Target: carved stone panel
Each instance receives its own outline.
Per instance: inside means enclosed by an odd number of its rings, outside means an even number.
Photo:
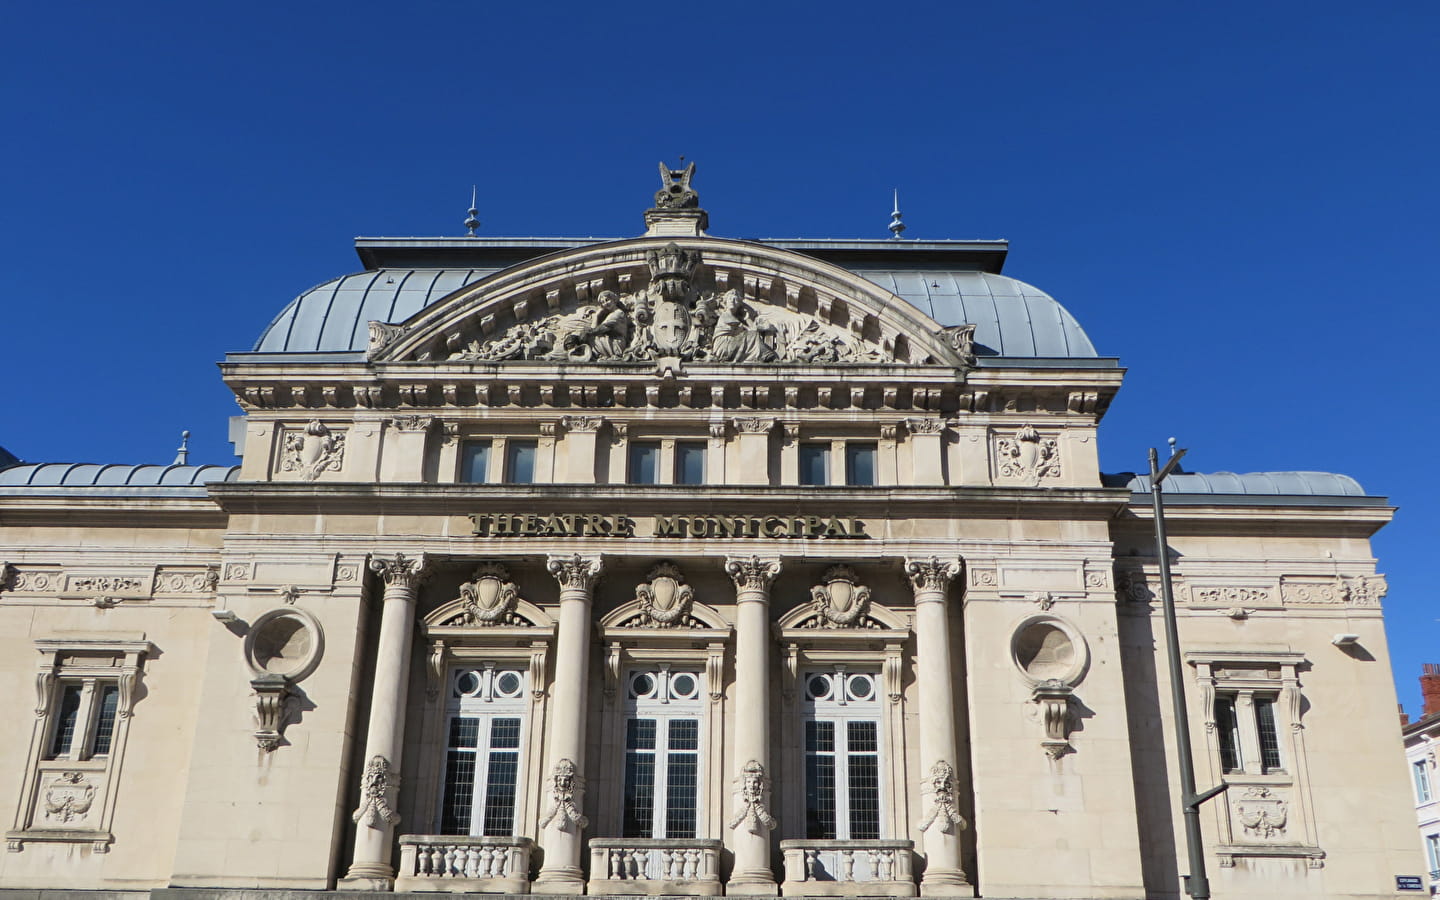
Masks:
[[[1060,478],[1062,474],[1060,454],[1057,439],[1043,436],[1033,426],[1023,425],[1012,435],[995,437],[994,448],[998,480],[1016,482],[1026,486],[1037,486],[1047,480]]]

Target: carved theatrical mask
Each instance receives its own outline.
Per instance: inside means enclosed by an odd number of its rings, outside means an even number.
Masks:
[[[812,604],[822,621],[830,627],[853,627],[862,623],[870,604],[871,592],[869,588],[858,584],[855,572],[847,566],[840,565],[829,568],[822,577],[825,583],[811,588]]]
[[[508,571],[504,566],[497,564],[482,564],[475,570],[472,581],[460,585],[460,598],[463,604],[464,616],[463,624],[467,626],[488,626],[504,624],[511,619],[519,599],[517,587],[508,580]]]
[[[667,562],[658,565],[647,575],[648,581],[637,586],[636,596],[646,623],[662,627],[673,627],[684,624],[692,608],[694,597],[693,587],[683,583],[684,577],[678,567]]]

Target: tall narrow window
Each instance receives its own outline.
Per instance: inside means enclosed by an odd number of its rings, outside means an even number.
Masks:
[[[643,441],[629,441],[628,446],[628,467],[627,482],[633,484],[656,484],[658,479],[660,448],[659,442]]]
[[[622,836],[633,838],[694,838],[698,836],[700,763],[700,674],[670,671],[667,666],[655,670],[631,672],[627,680],[627,709]]]
[[[461,444],[461,453],[459,481],[466,483],[484,483],[488,480],[488,476],[491,448],[491,441],[466,441]]]
[[[800,484],[805,485],[825,485],[829,483],[829,467],[830,445],[823,443],[803,443],[799,446]]]
[[[1426,836],[1425,840],[1427,857],[1432,881],[1440,877],[1440,835],[1431,834]]]
[[[1260,750],[1262,773],[1266,774],[1283,771],[1281,760],[1278,735],[1276,727],[1274,711],[1274,700],[1268,699],[1256,698],[1254,702],[1257,732]]]
[[[505,478],[507,483],[516,484],[529,484],[534,482],[537,450],[537,442],[533,440],[511,440],[506,442]]]
[[[451,671],[447,750],[438,825],[440,834],[483,836],[513,836],[518,794],[518,773],[525,706],[523,672],[486,666]]]
[[[76,683],[64,685],[55,719],[55,730],[50,753],[51,758],[62,758],[70,755],[75,741],[75,735],[79,725],[83,691],[83,685]]]
[[[1413,763],[1412,768],[1417,803],[1423,804],[1432,801],[1432,792],[1427,763],[1422,760]]]
[[[877,445],[873,443],[846,443],[845,449],[846,485],[870,486],[876,483],[875,476]]]
[[[1221,768],[1223,773],[1232,773],[1241,771],[1243,765],[1235,700],[1231,697],[1222,697],[1215,700],[1214,714],[1221,761]]]
[[[848,673],[839,668],[832,672],[812,672],[805,676],[806,700],[804,731],[806,794],[806,837],[810,839],[868,840],[881,838],[880,742],[878,692],[873,673]]]
[[[674,483],[686,485],[698,485],[705,483],[705,464],[706,446],[704,442],[676,442]]]

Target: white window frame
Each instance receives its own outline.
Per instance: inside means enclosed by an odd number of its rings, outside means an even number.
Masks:
[[[704,672],[687,668],[672,669],[666,662],[651,666],[632,668],[624,676],[625,701],[621,753],[621,828],[623,838],[669,839],[667,816],[669,786],[668,773],[671,753],[693,754],[696,768],[695,806],[694,810],[695,832],[684,839],[704,837],[705,829],[706,758],[708,743],[706,724],[706,677]],[[628,746],[629,722],[642,719],[655,721],[655,746],[648,751],[653,755],[651,833],[647,835],[624,835],[626,814],[625,801],[628,784],[628,758],[633,751]],[[696,748],[676,751],[669,748],[669,725],[675,720],[693,720],[696,724]],[[637,679],[647,675],[654,679],[654,689],[640,696],[635,689]],[[676,690],[676,680],[682,676],[693,678],[693,691],[687,692]]]
[[[1416,796],[1417,804],[1425,804],[1430,802],[1434,799],[1432,785],[1427,761],[1422,759],[1412,763],[1412,773]]]
[[[852,835],[849,783],[852,753],[849,749],[849,723],[868,722],[874,724],[876,737],[875,774],[876,835],[868,839],[877,839],[885,836],[887,818],[885,781],[887,770],[885,729],[885,712],[882,701],[882,678],[879,672],[867,669],[854,669],[842,663],[823,668],[806,669],[800,675],[802,733],[801,740],[803,790],[807,799],[809,792],[808,761],[813,754],[807,749],[805,735],[811,722],[828,722],[834,725],[834,749],[828,754],[835,762],[834,805],[835,836],[814,839],[829,840],[860,840]],[[818,677],[829,678],[831,687],[829,694],[814,698],[810,680]],[[857,679],[865,679],[869,686],[869,696],[860,698],[852,688],[859,683]],[[809,838],[809,811],[802,802],[805,817],[804,836]],[[836,692],[836,683],[844,684],[844,690]]]
[[[452,723],[457,719],[478,719],[471,787],[469,824],[464,836],[515,836],[520,832],[525,799],[526,745],[530,707],[529,672],[521,665],[484,662],[472,665],[458,665],[449,669],[446,680],[446,707],[441,738],[444,749],[439,781],[434,827],[437,834],[445,834],[446,807],[449,801],[450,754],[457,750],[450,745]],[[485,816],[490,768],[495,752],[513,752],[516,758],[515,787],[509,833],[504,835],[485,835]],[[491,747],[495,719],[519,719],[517,747]],[[501,679],[508,675],[518,676],[518,689],[509,692],[500,690]],[[466,689],[465,680],[472,675],[478,682],[474,690]]]
[[[92,852],[105,853],[113,841],[112,824],[133,711],[135,691],[146,657],[154,654],[155,646],[144,639],[96,638],[41,639],[34,642],[41,659],[36,679],[36,706],[22,795],[12,830],[6,833],[7,849],[20,852],[26,843],[45,842],[91,843]],[[80,685],[81,698],[70,748],[62,754],[52,753],[66,687]],[[116,689],[116,705],[108,752],[94,753],[99,707],[106,686]]]

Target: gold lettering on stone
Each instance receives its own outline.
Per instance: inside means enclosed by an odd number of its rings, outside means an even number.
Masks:
[[[708,516],[656,515],[650,536],[657,538],[794,539],[868,539],[864,521],[853,517],[712,515]],[[472,534],[481,537],[549,537],[554,538],[577,537],[628,538],[636,535],[636,520],[624,515],[475,513],[468,516],[472,523]]]

